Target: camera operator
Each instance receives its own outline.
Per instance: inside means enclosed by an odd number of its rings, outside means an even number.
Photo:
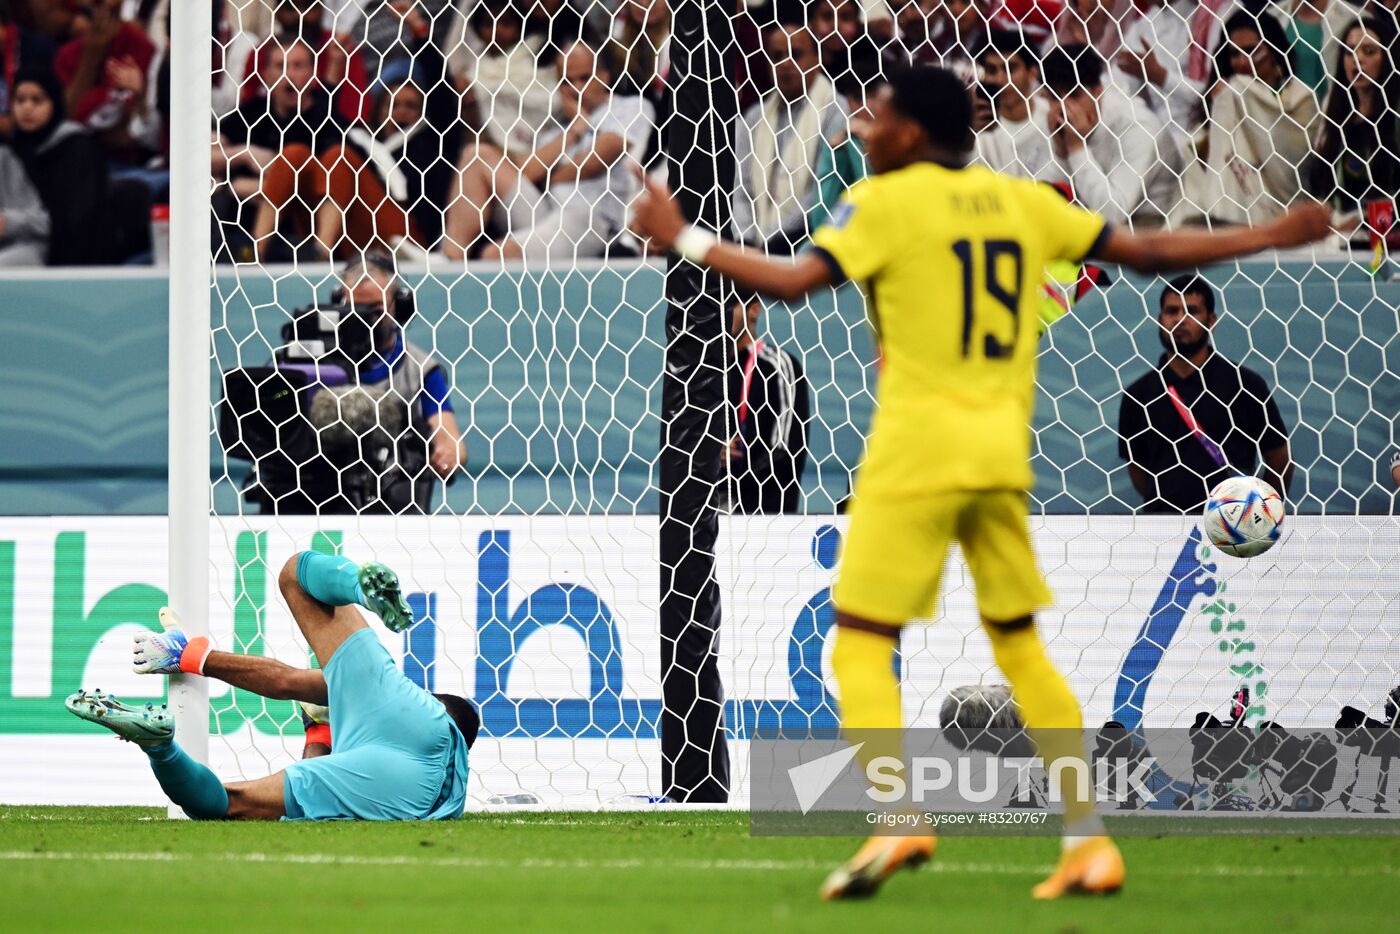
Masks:
[[[393,261],[386,253],[371,252],[343,269],[342,284],[347,301],[357,314],[377,319],[374,329],[375,353],[359,367],[358,382],[362,387],[379,386],[396,390],[410,407],[415,421],[421,422],[422,434],[429,442],[429,465],[442,481],[450,481],[467,462],[467,448],[456,419],[450,397],[450,386],[446,371],[438,359],[405,339],[402,328],[410,314],[394,306],[404,291],[396,287],[397,277]]]
[[[347,265],[329,302],[298,309],[284,331],[274,367],[232,371],[225,375],[225,412],[219,432],[230,455],[255,462],[244,494],[266,512],[286,514],[395,514],[428,512],[440,482],[450,482],[467,460],[467,450],[452,408],[448,375],[438,359],[405,339],[403,329],[413,312],[413,294],[399,283],[392,258],[373,251]]]
[[[1364,766],[1369,759],[1375,759],[1378,773],[1376,786],[1372,797],[1375,813],[1387,813],[1389,796],[1388,785],[1393,760],[1400,757],[1400,686],[1389,691],[1385,704],[1385,720],[1376,720],[1366,715],[1364,711],[1349,705],[1343,707],[1335,726],[1340,745],[1357,749],[1358,755],[1352,780],[1339,796],[1344,808],[1349,811],[1359,810],[1353,800]]]

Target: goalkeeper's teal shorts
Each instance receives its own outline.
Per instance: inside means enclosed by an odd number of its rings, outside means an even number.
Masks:
[[[351,635],[323,666],[328,688],[333,750],[330,755],[296,762],[285,769],[284,787],[286,820],[416,820],[457,818],[465,810],[468,769],[468,746],[440,701],[404,677],[374,633],[368,627]]]

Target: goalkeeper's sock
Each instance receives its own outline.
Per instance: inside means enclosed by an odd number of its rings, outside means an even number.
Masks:
[[[297,558],[297,579],[303,590],[315,600],[331,606],[355,605],[367,606],[364,594],[358,579],[359,566],[348,558],[311,551],[304,551]]]
[[[228,796],[223,785],[210,769],[192,759],[173,741],[141,746],[149,758],[153,772],[166,795],[193,820],[226,819],[229,805]]]
[[[1102,820],[1093,811],[1093,781],[1084,752],[1081,709],[1067,682],[1050,660],[1032,624],[1007,627],[989,622],[984,625],[990,637],[996,662],[1009,681],[1023,722],[1036,744],[1049,774],[1055,774],[1051,764],[1064,759],[1080,760],[1085,783],[1077,781],[1074,767],[1063,768],[1060,786],[1065,800],[1064,826],[1066,835],[1093,836],[1103,834]]]
[[[856,755],[863,767],[880,756],[901,757],[902,747],[900,731],[902,716],[899,686],[893,670],[894,655],[897,647],[897,635],[893,629],[888,636],[840,626],[837,631],[832,659],[833,669],[840,689],[841,725],[849,741],[863,743]]]

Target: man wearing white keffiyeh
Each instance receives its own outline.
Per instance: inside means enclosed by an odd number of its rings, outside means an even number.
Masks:
[[[816,165],[822,142],[845,133],[849,107],[820,69],[817,42],[805,27],[788,25],[770,31],[765,42],[774,70],[775,88],[745,112],[737,128],[735,145],[736,165],[734,219],[739,237],[749,243],[767,246],[774,253],[792,253],[808,234],[806,219],[818,192]]]

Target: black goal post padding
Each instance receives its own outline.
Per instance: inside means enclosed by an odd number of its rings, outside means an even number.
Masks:
[[[729,752],[724,734],[724,693],[718,662],[722,602],[714,571],[718,523],[714,492],[721,481],[721,458],[726,422],[723,406],[728,358],[726,285],[718,276],[672,256],[664,285],[667,304],[659,465],[660,605],[662,708],[660,721],[663,792],[675,802],[726,803],[730,784]],[[687,218],[721,234],[729,231],[735,167],[732,140],[739,105],[733,75],[732,0],[682,0],[674,6],[670,79],[673,107],[663,131],[663,147],[669,158],[669,181]]]

